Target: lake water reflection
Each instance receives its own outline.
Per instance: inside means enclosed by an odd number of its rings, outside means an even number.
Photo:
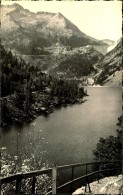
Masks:
[[[87,89],[89,96],[84,98],[86,99],[85,103],[58,108],[52,113],[48,117],[40,116],[32,122],[36,122],[35,128],[29,124],[24,124],[23,127],[11,126],[2,128],[2,139],[1,144],[3,147],[7,147],[8,152],[16,156],[18,148],[22,150],[20,151],[24,154],[25,146],[29,149],[29,154],[34,148],[36,154],[40,159],[40,153],[43,146],[43,159],[58,165],[61,165],[74,163],[85,162],[89,161],[93,159],[92,152],[96,145],[100,137],[105,137],[111,135],[115,135],[117,127],[116,125],[117,119],[122,113],[122,88],[94,87],[88,87]]]

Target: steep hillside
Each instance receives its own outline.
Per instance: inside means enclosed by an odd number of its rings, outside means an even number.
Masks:
[[[49,73],[52,75],[59,77],[68,78],[79,78],[85,76],[87,76],[93,72],[96,72],[96,69],[94,68],[95,64],[99,62],[99,61],[103,56],[102,54],[94,50],[92,47],[88,46],[70,49],[69,47],[57,46],[53,46],[44,51],[48,53],[45,55],[33,55],[29,56],[25,55],[22,56],[24,60],[28,63],[28,62],[36,66],[38,66],[40,67],[42,71]]]
[[[25,61],[21,59],[17,59],[12,53],[11,51],[6,51],[2,44],[0,49],[1,57],[0,61],[1,63],[1,109],[2,113],[1,118],[1,125],[13,124],[14,123],[22,124],[23,122],[31,120],[37,116],[43,114],[47,114],[53,111],[53,108],[58,105],[65,104],[73,104],[79,102],[81,98],[85,95],[84,88],[79,86],[77,82],[73,81],[65,81],[61,79],[57,79],[50,76],[46,74],[41,71],[40,67],[37,67],[30,64],[25,63]]]
[[[102,54],[96,51],[93,48],[86,46],[78,49],[69,50],[71,51],[66,51],[60,55],[59,54],[59,58],[56,63],[55,66],[51,68],[49,72],[53,74],[55,73],[62,76],[63,75],[69,78],[80,78],[84,76],[86,76],[92,73],[92,72],[96,72],[96,70],[94,66],[102,57]]]
[[[19,52],[23,54],[41,54],[41,49],[45,47],[51,46],[57,43],[60,43],[61,45],[68,46],[76,47],[88,45],[108,45],[100,41],[88,36],[80,31],[73,23],[66,18],[60,13],[51,13],[43,12],[33,13],[28,10],[25,9],[21,6],[17,4],[12,4],[14,5],[5,5],[7,6],[2,5],[1,10],[1,15],[2,37],[2,41],[5,46],[11,49]]]
[[[95,82],[98,84],[109,86],[122,86],[122,53],[123,55],[122,48],[122,40],[120,40],[116,47],[105,55],[97,65],[97,68],[100,68],[101,70],[99,74],[95,77]]]

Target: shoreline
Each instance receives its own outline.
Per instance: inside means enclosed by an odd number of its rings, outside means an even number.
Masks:
[[[3,121],[1,116],[1,127],[6,127],[12,125],[17,125],[22,126],[24,122],[31,122],[36,118],[39,116],[43,115],[46,116],[50,114],[51,113],[53,113],[56,108],[60,106],[67,106],[77,104],[81,104],[85,102],[86,100],[82,99],[85,97],[90,95],[84,93],[82,98],[70,99],[68,100],[67,98],[66,100],[63,98],[59,100],[58,97],[53,97],[53,99],[47,98],[49,97],[45,94],[39,93],[35,93],[36,98],[34,103],[31,106],[29,112],[28,110],[28,114],[23,110],[22,109],[18,109],[15,105],[15,100],[13,96],[9,96],[1,98],[1,104],[9,104],[10,109],[10,114],[9,119],[5,118]],[[44,98],[45,100],[45,101],[43,100]],[[39,100],[40,98],[40,102]]]

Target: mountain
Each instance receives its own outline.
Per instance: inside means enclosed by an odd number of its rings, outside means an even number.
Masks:
[[[102,40],[102,41],[110,46],[114,45],[115,43],[115,41],[109,39],[106,39]]]
[[[105,44],[103,45],[94,45],[93,48],[97,51],[103,54],[104,55],[106,55],[106,53],[113,49],[116,45],[115,41],[107,39],[103,39],[105,40],[100,40]]]
[[[66,18],[60,13],[39,12],[35,13],[31,12],[28,10],[19,5],[14,3],[15,4],[9,5],[2,5],[1,8],[1,22],[2,30],[1,34],[2,38],[2,43],[9,49],[17,51],[22,54],[40,54],[42,49],[45,47],[49,47],[54,45],[54,44],[58,43],[64,46],[78,47],[82,46],[91,45],[98,45],[107,46],[107,44],[101,41],[95,39],[89,36],[88,36],[79,30],[71,21]]]
[[[96,83],[99,84],[109,86],[122,86],[122,53],[123,55],[122,46],[122,39],[120,39],[120,40],[115,48],[106,54],[100,61],[97,65],[97,68],[100,68],[101,70],[100,74],[95,77]]]

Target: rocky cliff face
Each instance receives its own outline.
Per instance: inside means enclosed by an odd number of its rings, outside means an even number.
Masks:
[[[122,53],[123,55],[122,48],[122,40],[120,40],[115,48],[106,54],[98,64],[97,67],[101,69],[101,71],[99,75],[98,75],[96,79],[96,83],[98,83],[102,85],[115,86],[122,86]]]

